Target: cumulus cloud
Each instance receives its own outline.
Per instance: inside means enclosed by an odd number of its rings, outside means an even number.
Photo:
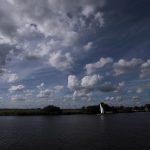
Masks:
[[[41,89],[37,96],[39,98],[49,98],[53,95],[53,91],[50,89],[43,89],[42,91]]]
[[[141,65],[141,71],[140,78],[142,78],[150,76],[150,59],[149,59]]]
[[[48,35],[58,36],[64,39],[66,34],[64,33],[71,33],[74,28],[76,24],[77,21],[79,26],[80,23],[77,18],[86,18],[95,13],[97,13],[97,8],[101,8],[105,5],[105,0],[99,0],[101,1],[95,0],[91,1],[87,0],[87,1],[82,0],[77,2],[73,0],[74,1],[62,0],[63,1],[55,0],[47,0],[43,2],[42,0],[32,1],[34,0],[24,2],[16,0],[12,2],[8,1],[2,1],[1,4],[1,23],[0,25],[2,34],[9,36],[13,36],[17,34],[18,30],[18,28],[24,24],[29,23],[35,24],[39,26],[39,29],[43,32]],[[70,13],[71,17],[67,14]],[[63,28],[65,30],[60,30]],[[74,25],[71,23],[74,22]],[[33,8],[34,5],[34,10]],[[70,35],[68,38],[69,39]]]
[[[80,83],[77,77],[78,76],[73,75],[69,75],[68,78],[68,88],[72,90],[78,89],[80,85]]]
[[[73,63],[73,60],[70,54],[70,53],[61,54],[61,52],[56,52],[58,53],[52,53],[50,56],[49,60],[49,64],[53,67],[54,67],[59,70],[64,71],[66,69],[70,68],[72,63]]]
[[[92,94],[92,92],[97,90],[97,89],[100,85],[101,82],[103,78],[102,76],[95,74],[96,75],[85,76],[80,80],[82,81],[76,80],[73,81],[76,83],[72,84],[76,86],[73,86],[74,93],[73,94],[73,99],[86,97],[89,98]]]
[[[45,0],[44,2],[41,0],[33,1],[35,0],[27,0],[26,2],[18,0],[1,0],[0,13],[0,66],[7,63],[9,53],[17,47],[19,49],[12,59],[11,55],[10,61],[14,60],[13,63],[14,68],[20,67],[20,64],[23,64],[24,59],[33,60],[41,59],[40,66],[50,64],[50,66],[62,71],[71,67],[71,65],[73,62],[73,57],[72,53],[74,48],[78,48],[79,44],[80,38],[86,36],[80,32],[86,28],[90,30],[95,26],[95,22],[102,24],[103,17],[101,12],[101,8],[105,5],[105,0],[92,0],[94,1],[86,0],[88,1],[82,0],[73,1],[65,0]],[[85,48],[87,50],[91,48],[93,42],[89,42]],[[29,66],[30,70],[32,70],[32,67]]]
[[[76,97],[87,98],[91,96],[95,93],[106,94],[106,92],[118,92],[124,89],[124,82],[114,83],[117,81],[112,81],[110,67],[113,63],[113,59],[107,56],[108,53],[101,50],[100,41],[106,39],[109,41],[113,38],[106,34],[104,29],[101,35],[100,29],[101,31],[107,22],[105,22],[105,12],[103,8],[107,0],[35,0],[1,0],[0,11],[0,82],[2,82],[1,88],[5,89],[10,85],[9,94],[20,94],[12,96],[12,99],[21,99],[21,94],[25,96],[34,96],[35,95],[39,98],[52,98],[57,95],[60,96],[66,85],[57,85],[59,81],[55,80],[54,81],[56,85],[50,82],[54,79],[64,80],[60,82],[63,83],[68,76],[68,87],[73,93],[72,97]],[[115,75],[123,74],[140,66],[141,71],[140,76],[142,78],[150,76],[150,61],[148,60],[143,63],[142,59],[134,58],[130,60],[122,59],[120,57],[120,61],[114,63],[113,67]],[[50,76],[50,80],[47,84],[43,83],[37,86],[34,90],[28,89],[26,83],[42,81],[42,78],[46,78],[50,72],[54,71]],[[106,69],[108,75],[105,79],[100,75],[96,74],[100,68],[103,76],[105,69]],[[86,76],[81,70],[80,65],[82,68],[85,64]],[[62,71],[62,76],[57,74],[55,78],[56,70]],[[96,55],[104,56],[97,61],[95,61]],[[23,85],[14,85],[15,82],[20,80]],[[114,59],[118,58],[121,53],[113,55]],[[79,74],[79,80],[76,75],[67,75],[70,73]],[[104,50],[108,51],[106,45],[104,41]],[[81,55],[83,51],[88,53]],[[140,93],[140,89],[135,92]],[[68,71],[64,73],[65,69]],[[66,88],[64,91],[68,92]],[[108,69],[106,66],[109,64]],[[93,49],[95,51],[89,51]],[[106,14],[107,17],[110,16]]]
[[[104,57],[100,58],[100,60],[95,63],[86,64],[85,68],[87,72],[87,74],[91,74],[95,72],[100,68],[104,67],[106,64],[114,62],[113,61],[113,59],[108,57],[106,58],[102,58]]]
[[[84,88],[83,88],[79,90],[75,90],[73,94],[73,99],[76,100],[78,98],[87,97],[87,98],[91,96],[92,94],[91,90]]]
[[[57,94],[63,91],[64,87],[63,85],[57,85],[52,88],[46,88],[45,84],[42,82],[41,84],[36,86],[38,90],[38,92],[37,97],[40,98],[52,98],[56,95],[54,94]]]
[[[18,85],[14,86],[11,86],[8,90],[11,92],[22,92],[24,89],[25,88],[24,85]]]
[[[18,80],[18,78],[17,74],[13,73],[9,74],[6,74],[8,75],[4,77],[7,79],[8,79],[8,83],[11,83],[17,80]]]
[[[93,75],[84,76],[80,81],[75,75],[69,75],[68,78],[68,88],[72,90],[73,90],[73,99],[78,99],[84,97],[90,98],[93,94],[93,92],[118,92],[122,90],[125,85],[125,83],[123,82],[121,82],[116,85],[115,85],[110,82],[102,82],[103,77],[99,75],[95,74]]]
[[[123,74],[130,71],[139,65],[143,62],[142,59],[136,58],[132,58],[132,59],[128,61],[129,60],[121,59],[119,61],[114,63],[114,71],[116,76],[119,75]]]
[[[103,78],[102,76],[95,74],[96,75],[84,76],[81,81],[81,86],[85,88],[94,88],[98,86],[99,86],[100,83]]]
[[[16,73],[12,73],[11,71],[5,69],[1,69],[1,73],[0,78],[1,79],[6,82],[11,83],[12,83],[18,80],[19,78],[17,74]]]

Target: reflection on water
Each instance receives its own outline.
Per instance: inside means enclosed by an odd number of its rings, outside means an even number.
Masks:
[[[101,120],[103,121],[104,119],[104,115],[100,115]]]
[[[150,140],[150,113],[133,113],[129,114],[100,115],[99,116],[93,115],[81,115],[59,116],[54,116],[48,117],[44,116],[30,117],[32,116],[24,117],[0,117],[0,150],[58,150],[62,149],[69,150],[96,150],[100,149],[105,150],[114,150],[118,149],[125,150],[129,149],[138,150],[144,150],[149,149],[150,145],[149,138]]]

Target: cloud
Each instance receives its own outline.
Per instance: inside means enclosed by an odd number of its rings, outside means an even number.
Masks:
[[[149,52],[147,48],[149,44],[146,39],[142,40],[140,35],[146,33],[149,24],[141,21],[134,25],[130,22],[137,14],[130,14],[123,12],[119,4],[118,9],[109,3],[109,6],[105,6],[107,0],[25,0],[1,0],[0,9],[0,84],[1,94],[6,99],[12,95],[14,95],[14,99],[21,99],[21,95],[33,100],[33,105],[35,99],[41,100],[46,105],[45,101],[41,98],[56,100],[54,104],[62,105],[61,98],[66,94],[72,93],[72,98],[76,99],[80,98],[87,99],[89,98],[94,99],[93,104],[97,102],[98,97],[104,98],[108,93],[116,95],[119,94],[124,94],[129,90],[133,90],[129,95],[142,92],[137,87],[144,89],[144,93],[142,95],[146,96],[149,89],[146,86],[142,85],[150,80],[142,78],[148,78],[150,74],[149,60],[144,59],[148,58]],[[136,42],[131,43],[131,42],[125,33],[127,33],[139,27],[143,23],[147,26],[137,34]],[[113,14],[120,13],[128,19],[123,20],[119,17]],[[116,34],[113,34],[118,25],[122,25]],[[137,79],[136,74],[140,71],[140,79]],[[68,90],[65,84],[68,77]],[[117,77],[116,79],[112,73],[112,69]],[[25,89],[21,89],[19,85],[23,85]],[[139,57],[143,58],[133,58],[133,56]],[[130,25],[125,29],[126,24]],[[131,71],[131,74],[125,74],[130,71]],[[116,24],[116,20],[121,20]],[[120,43],[121,39],[125,43]],[[124,76],[118,76],[124,73]],[[140,11],[141,17],[143,12]],[[39,84],[36,88],[34,85]],[[145,17],[144,21],[148,21]],[[121,60],[114,61],[119,58]],[[9,101],[5,101],[6,105]],[[127,87],[124,83],[127,82]],[[128,49],[124,51],[125,47]],[[123,80],[126,82],[119,82]],[[112,13],[109,13],[110,9]],[[8,91],[8,86],[10,86]]]
[[[24,85],[18,85],[14,86],[11,86],[8,90],[11,92],[22,92],[24,89],[25,88]]]
[[[12,83],[18,80],[19,78],[16,73],[12,73],[11,71],[5,69],[1,69],[1,72],[0,79],[6,82],[11,83]]]
[[[55,93],[57,93],[61,92],[64,88],[64,86],[62,85],[56,85],[54,88]]]
[[[101,86],[100,84],[99,90],[102,92],[111,92],[117,90],[117,86],[114,85],[109,82],[107,82],[103,83]]]
[[[41,84],[36,86],[39,90],[43,89],[45,85],[43,81]]]
[[[98,86],[99,86],[100,83],[103,78],[102,76],[95,74],[96,75],[84,76],[81,80],[81,86],[84,88],[94,88]]]
[[[124,59],[120,59],[119,61],[114,63],[114,71],[116,76],[126,73],[130,71],[139,65],[143,62],[142,59],[134,58],[132,58],[132,59],[128,61]]]
[[[68,88],[72,90],[78,89],[80,85],[78,78],[74,75],[69,75],[68,78]]]
[[[83,8],[82,13],[83,15],[88,18],[88,17],[94,13],[94,9],[96,9],[91,5],[87,5]]]
[[[52,88],[46,88],[44,83],[42,82],[41,84],[36,86],[38,90],[38,92],[37,97],[40,98],[52,98],[56,95],[54,94],[57,94],[63,91],[64,87],[63,85],[57,85]]]
[[[73,94],[73,99],[76,100],[78,98],[87,97],[87,98],[92,95],[92,94],[91,90],[84,88],[83,88],[79,90],[75,90]]]
[[[89,98],[92,94],[93,91],[95,91],[101,82],[101,81],[103,78],[102,76],[95,74],[96,75],[84,76],[81,80],[80,82],[77,77],[74,75],[70,75],[68,78],[68,88],[69,88],[74,91],[73,94],[73,98],[74,100],[80,98],[85,97]]]
[[[37,96],[39,98],[51,98],[49,97],[53,96],[53,91],[50,89],[44,89],[40,91]]]
[[[5,65],[6,66],[8,64],[12,61],[15,56],[16,58],[17,53],[19,53],[19,49],[17,49],[17,48],[13,43],[9,42],[6,42],[6,44],[4,40],[3,42],[5,43],[0,43],[0,69],[5,69],[6,71]],[[3,41],[3,39],[0,35],[0,41],[2,39]],[[8,67],[7,70],[11,70],[12,69],[8,69]]]
[[[41,66],[46,66],[49,62],[50,66],[62,71],[66,69],[70,68],[73,62],[73,57],[72,53],[75,48],[79,48],[81,39],[87,34],[82,32],[82,36],[80,32],[86,28],[92,29],[95,25],[94,20],[99,21],[95,16],[99,11],[101,14],[101,9],[105,4],[105,0],[92,0],[94,1],[86,0],[88,1],[82,0],[75,1],[63,0],[47,0],[43,2],[42,0],[37,0],[36,2],[33,0],[30,1],[28,0],[26,2],[17,0],[1,0],[0,13],[0,66],[11,62],[13,67],[14,70],[22,64],[26,63],[24,62],[30,63],[30,61],[36,61],[40,59]],[[14,52],[17,46],[17,53],[16,53],[8,59],[8,56],[13,49]],[[91,47],[91,43],[89,43],[85,49],[89,49]],[[31,65],[28,65],[33,74],[33,71]],[[92,17],[89,21],[88,18],[89,20],[88,16]]]
[[[140,78],[142,78],[150,76],[150,59],[148,59],[146,63],[145,61],[141,66],[141,71]]]
[[[99,12],[98,11],[95,15],[95,20],[98,21],[99,26],[102,27],[104,26],[104,22],[103,13]]]
[[[85,45],[83,46],[85,47],[83,47],[85,51],[89,51],[92,47],[93,46],[93,42],[89,42]]]
[[[83,97],[85,97],[90,98],[93,94],[95,92],[104,92],[102,93],[109,92],[120,92],[123,88],[125,85],[125,83],[123,82],[118,83],[118,85],[115,85],[110,82],[102,82],[103,77],[99,75],[96,74],[92,75],[85,76],[80,80],[76,77],[78,76],[73,75],[69,75],[68,78],[68,88],[72,90],[73,90],[73,95],[72,97],[75,101],[75,99],[79,99]]]
[[[53,67],[54,67],[59,70],[62,71],[63,71],[71,67],[71,65],[73,62],[73,60],[70,54],[70,53],[61,54],[60,50],[59,52],[53,53],[51,54],[49,60],[49,64]]]
[[[18,80],[18,78],[17,74],[13,73],[7,73],[9,74],[5,74],[3,79],[4,79],[8,81],[8,83],[10,83],[14,82]]]
[[[113,101],[115,99],[112,95],[111,97],[109,96],[108,96],[104,99],[107,101]]]
[[[86,67],[87,74],[91,74],[95,72],[99,69],[105,66],[106,64],[114,62],[113,61],[113,59],[108,57],[106,58],[102,58],[104,57],[100,58],[100,60],[95,63],[86,64],[85,69]]]
[[[9,36],[11,37],[15,35],[18,27],[17,22],[18,21],[16,17],[13,15],[17,15],[16,14],[12,7],[11,7],[12,5],[6,1],[2,0],[1,2],[0,11],[0,21],[1,19],[0,26],[0,35]]]
[[[67,33],[71,31],[72,33],[72,28],[74,28],[74,26],[72,26],[72,22],[76,22],[77,15],[79,17],[77,18],[82,18],[86,17],[85,19],[91,15],[92,15],[97,12],[97,8],[102,8],[105,4],[105,0],[92,0],[94,1],[86,0],[88,1],[82,0],[75,1],[61,0],[63,1],[57,0],[47,0],[43,2],[42,0],[36,0],[38,1],[30,0],[32,1],[27,0],[26,3],[22,1],[16,0],[12,2],[13,1],[5,1],[3,0],[1,3],[1,13],[0,11],[1,21],[0,26],[2,34],[9,36],[12,36],[17,35],[18,29],[18,28],[24,24],[29,23],[35,24],[38,25],[40,30],[44,33],[48,35],[56,35],[63,38],[64,40],[65,36],[64,31]],[[71,14],[71,17],[68,16],[68,14]],[[63,28],[65,30],[60,30]],[[33,8],[34,5],[34,10]]]

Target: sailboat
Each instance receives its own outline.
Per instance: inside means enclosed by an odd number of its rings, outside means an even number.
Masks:
[[[98,116],[104,114],[104,109],[101,103],[100,103],[99,107],[100,111],[99,109],[100,113],[97,114]]]
[[[100,104],[100,114],[104,114],[104,107],[103,109],[101,102]]]

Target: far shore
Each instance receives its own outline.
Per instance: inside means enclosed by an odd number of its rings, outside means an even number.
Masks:
[[[10,109],[4,108],[6,109],[0,109],[0,116],[36,116],[41,115],[45,116],[52,115],[64,115],[87,114],[100,114],[99,105],[83,107],[79,109],[62,109],[58,107],[50,105],[43,108],[27,109]],[[109,114],[124,113],[144,112],[150,112],[150,104],[147,104],[143,106],[126,107],[124,106],[110,106],[104,103],[100,103],[103,105],[105,112],[105,114]]]

